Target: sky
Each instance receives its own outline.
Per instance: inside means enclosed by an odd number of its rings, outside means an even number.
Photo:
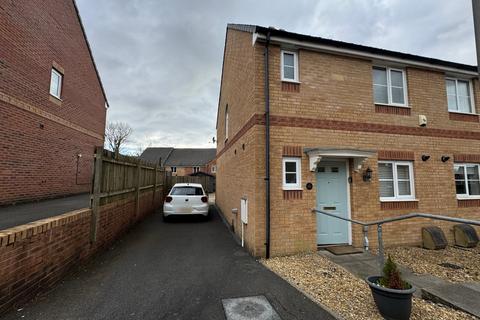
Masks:
[[[133,134],[126,149],[132,152],[140,148],[161,146],[186,147],[215,147],[211,140],[216,134],[216,116],[220,84],[224,42],[227,23],[240,23],[272,26],[290,31],[469,64],[476,65],[475,48],[471,0],[299,0],[295,1],[227,0],[76,0],[109,102],[108,121],[127,122],[133,129]]]

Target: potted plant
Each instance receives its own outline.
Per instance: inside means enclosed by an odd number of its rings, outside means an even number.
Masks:
[[[415,292],[416,288],[401,278],[401,274],[397,266],[393,261],[389,255],[383,269],[383,276],[373,276],[367,277],[366,281],[370,287],[376,305],[380,313],[385,319],[400,320],[406,320],[410,318],[412,303],[412,294]]]

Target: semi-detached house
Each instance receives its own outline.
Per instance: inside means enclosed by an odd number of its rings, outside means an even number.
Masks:
[[[430,213],[476,219],[480,219],[480,125],[476,107],[480,106],[477,67],[468,65],[304,35],[258,26],[229,24],[226,33],[222,78],[217,117],[217,204],[226,219],[254,256],[281,255],[314,250],[320,245],[349,244],[362,247],[363,237],[361,226],[313,213],[312,208],[359,220],[368,221],[414,212]],[[453,238],[451,223],[414,219],[383,226],[385,245],[416,245],[421,243],[421,228],[426,225],[439,225],[451,242]],[[370,244],[376,245],[376,233],[370,231]]]

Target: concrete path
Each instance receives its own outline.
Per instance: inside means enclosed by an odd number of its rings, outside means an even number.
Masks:
[[[222,299],[251,296],[264,296],[283,320],[292,319],[333,319],[333,317],[294,288],[256,261],[234,241],[231,235],[213,208],[210,221],[177,219],[169,223],[163,223],[160,214],[150,216],[131,231],[106,252],[100,255],[88,265],[79,268],[49,293],[22,307],[22,311],[13,311],[5,316],[5,319],[89,319],[226,319],[222,303]]]
[[[82,194],[73,196],[48,200],[15,205],[10,206],[0,207],[0,230],[1,230],[54,216],[62,214],[71,211],[84,208],[90,205],[90,194]]]
[[[404,267],[400,267],[403,277],[417,288],[415,295],[459,309],[476,316],[480,317],[480,283],[452,283],[431,275],[416,275],[410,270]],[[348,255],[336,256],[326,251],[320,251],[319,253],[334,262],[340,265],[361,279],[365,279],[367,276],[381,274],[381,272],[377,261],[377,257],[369,253],[354,254]]]

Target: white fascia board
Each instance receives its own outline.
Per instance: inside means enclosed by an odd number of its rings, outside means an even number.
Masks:
[[[314,43],[285,38],[274,36],[270,38],[270,43],[284,44],[312,50],[330,53],[340,54],[340,55],[364,58],[377,61],[381,61],[400,64],[407,66],[413,66],[426,69],[442,71],[443,72],[449,72],[455,74],[473,76],[478,76],[478,72],[469,71],[461,69],[448,67],[412,60],[393,57],[385,55],[372,54],[356,50],[340,48],[331,46],[316,44]],[[254,33],[253,44],[258,41],[266,38],[265,35]]]

